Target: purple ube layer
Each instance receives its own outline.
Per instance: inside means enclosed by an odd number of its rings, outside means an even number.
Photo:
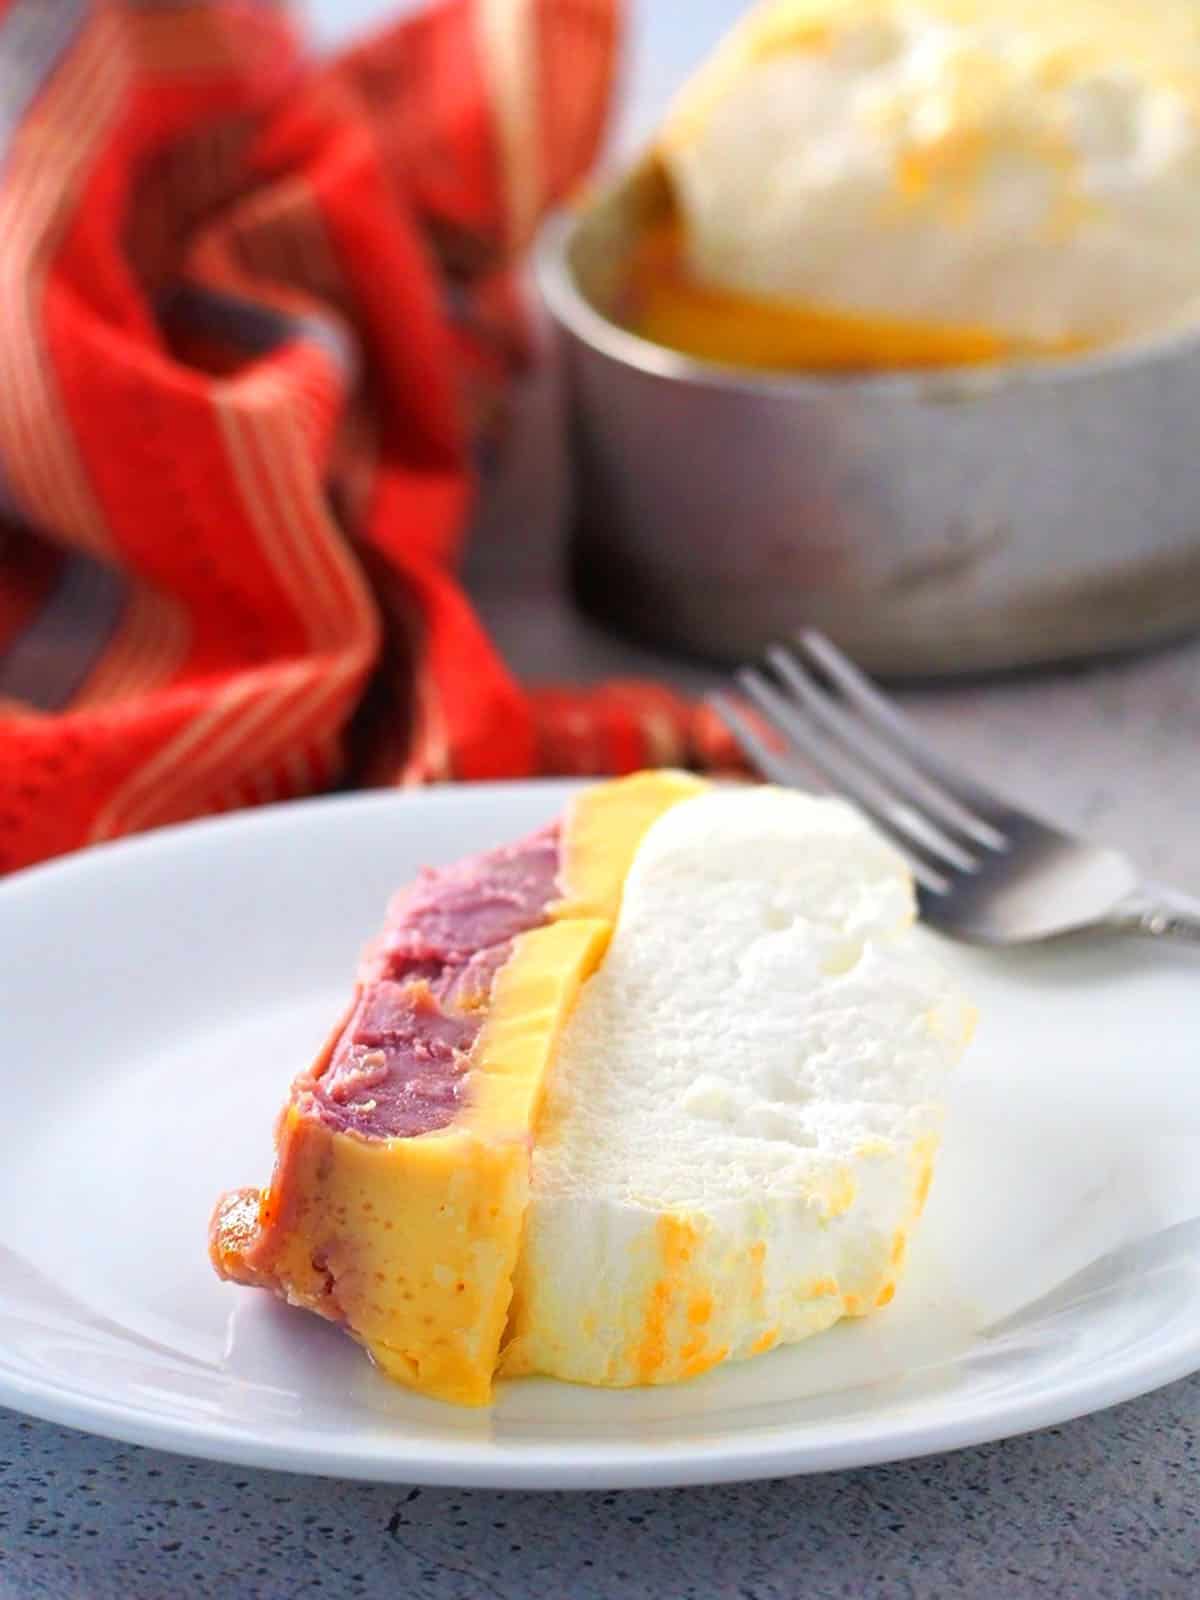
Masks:
[[[335,1129],[375,1137],[406,1137],[437,1130],[453,1120],[460,1102],[469,1053],[481,1029],[495,975],[509,955],[514,937],[545,922],[548,905],[559,896],[560,829],[553,823],[528,838],[443,869],[427,871],[391,905],[383,933],[371,952],[357,1003],[324,1071],[305,1086],[304,1109]]]

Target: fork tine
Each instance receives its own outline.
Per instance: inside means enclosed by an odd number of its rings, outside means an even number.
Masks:
[[[736,741],[753,766],[771,781],[786,787],[803,784],[805,774],[799,765],[768,746],[730,697],[722,692],[713,690],[706,698],[732,732]]]
[[[970,820],[973,834],[992,849],[1004,849],[1008,843],[1002,821],[1012,808],[973,779],[952,767],[930,748],[907,717],[878,691],[872,682],[824,635],[812,629],[802,629],[794,636],[798,645],[882,738],[901,751],[919,776],[942,790],[945,796],[964,810],[963,827]]]
[[[906,856],[919,882],[933,893],[944,893],[949,887],[948,871],[972,871],[974,863],[952,844],[927,827],[912,809],[898,803],[859,767],[819,737],[797,709],[758,672],[743,668],[736,677],[769,724],[781,731],[835,787],[846,793],[876,824]],[[755,762],[758,758],[753,749],[744,746]],[[735,735],[740,738],[739,727],[731,722]],[[783,781],[796,783],[795,768],[792,777]]]
[[[781,645],[766,650],[767,659],[776,672],[804,705],[812,718],[842,742],[877,779],[898,791],[914,808],[934,813],[939,828],[952,840],[964,836],[967,847],[1001,850],[1006,842],[994,827],[982,821],[920,771],[912,762],[858,713],[855,707],[817,681],[806,663]]]
[[[919,847],[940,872],[948,866],[962,872],[975,872],[978,862],[962,842],[948,835],[916,805],[856,758],[854,753],[825,738],[805,707],[796,705],[763,671],[746,667],[737,676],[760,709],[774,721],[834,783],[842,787],[861,804],[871,806]]]

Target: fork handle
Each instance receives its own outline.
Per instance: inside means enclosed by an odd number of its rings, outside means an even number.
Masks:
[[[1158,884],[1146,883],[1119,903],[1104,921],[1104,925],[1123,933],[1200,945],[1200,901]]]

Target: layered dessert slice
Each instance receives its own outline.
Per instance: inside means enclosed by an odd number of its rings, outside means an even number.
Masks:
[[[532,1141],[542,1093],[560,1033],[582,984],[604,955],[628,867],[644,832],[662,812],[706,787],[681,773],[643,774],[583,792],[562,820],[521,841],[422,877],[393,903],[383,931],[366,955],[349,1009],[309,1069],[296,1079],[278,1126],[276,1167],[269,1188],[233,1191],[217,1204],[209,1247],[220,1276],[261,1287],[346,1326],[387,1374],[429,1395],[471,1404],[489,1399],[527,1207]]]
[[[903,859],[847,804],[777,789],[719,788],[672,773],[643,775],[583,791],[562,819],[520,842],[425,875],[397,901],[365,962],[351,1007],[312,1068],[297,1079],[280,1122],[272,1185],[226,1196],[212,1221],[212,1258],[222,1276],[264,1287],[346,1326],[388,1374],[424,1393],[465,1403],[486,1403],[497,1371],[615,1386],[676,1382],[884,1307],[892,1297],[933,1172],[945,1077],[967,1042],[972,1011],[913,938],[914,886]]]

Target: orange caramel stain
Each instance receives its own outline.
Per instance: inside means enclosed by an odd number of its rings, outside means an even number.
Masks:
[[[652,1287],[644,1321],[644,1330],[633,1359],[639,1383],[649,1384],[664,1366],[667,1352],[667,1324],[673,1298],[672,1286],[666,1279],[660,1279]]]
[[[753,1356],[764,1353],[774,1347],[778,1340],[779,1334],[779,1326],[774,1326],[765,1330],[754,1342],[749,1349],[749,1355]]]
[[[700,1353],[683,1364],[680,1375],[684,1380],[695,1378],[710,1370],[726,1358],[728,1354],[728,1345],[722,1345]]]
[[[848,1294],[844,1297],[843,1304],[846,1315],[851,1316],[857,1316],[862,1314],[862,1305],[861,1298],[855,1294]]]
[[[702,1326],[708,1323],[711,1318],[713,1307],[712,1296],[706,1292],[694,1296],[689,1303],[688,1310],[688,1321],[695,1326]]]
[[[915,1202],[918,1213],[923,1210],[928,1197],[933,1175],[933,1166],[931,1162],[924,1169],[917,1186]]]
[[[899,1229],[894,1236],[891,1253],[891,1260],[894,1265],[899,1265],[904,1255],[908,1243],[904,1229]]]
[[[882,1308],[889,1304],[893,1298],[895,1293],[895,1283],[887,1283],[879,1293],[876,1299],[875,1304],[877,1308]]]
[[[808,1293],[811,1298],[820,1298],[836,1296],[839,1292],[839,1286],[836,1278],[828,1277],[814,1280]]]
[[[764,1267],[766,1252],[766,1244],[760,1240],[749,1248],[748,1255],[751,1267],[750,1280],[750,1294],[752,1301],[759,1301],[763,1298],[765,1286]]]
[[[686,1364],[694,1360],[704,1349],[706,1342],[706,1335],[701,1331],[685,1342],[680,1350],[680,1358]]]
[[[664,1265],[668,1272],[676,1271],[690,1262],[699,1236],[695,1225],[680,1217],[667,1215],[660,1218],[657,1229]]]
[[[691,1261],[698,1239],[698,1232],[694,1225],[683,1218],[667,1215],[659,1219],[656,1229],[663,1273],[652,1285],[647,1302],[642,1335],[633,1354],[633,1364],[639,1383],[651,1383],[666,1367],[669,1350],[669,1321],[677,1299],[682,1291],[685,1269]]]

